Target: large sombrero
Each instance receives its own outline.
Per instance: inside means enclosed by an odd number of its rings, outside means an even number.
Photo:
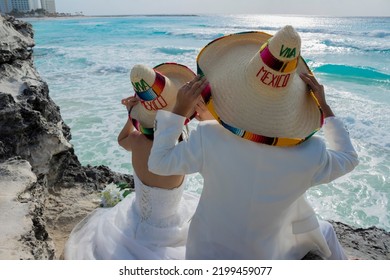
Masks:
[[[253,141],[276,146],[291,146],[303,142],[320,129],[323,123],[323,115],[316,99],[299,76],[299,73],[310,71],[307,65],[300,55],[301,42],[300,37],[292,26],[285,26],[273,36],[266,33],[253,31],[229,35],[216,39],[203,48],[197,58],[198,74],[205,75],[210,84],[211,96],[206,92],[202,94],[210,110],[223,126],[239,136]]]
[[[138,64],[133,67],[130,74],[130,79],[134,89],[135,93],[141,101],[137,105],[133,107],[129,113],[129,117],[131,118],[136,129],[147,135],[153,135],[154,120],[156,116],[157,110],[163,109],[171,111],[176,101],[177,92],[181,86],[190,81],[196,76],[194,72],[187,67],[183,65],[175,63],[163,63],[152,68],[145,65]]]

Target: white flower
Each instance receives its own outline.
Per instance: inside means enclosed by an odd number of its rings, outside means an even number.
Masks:
[[[106,185],[105,189],[102,191],[101,196],[101,206],[104,207],[112,207],[114,206],[123,199],[123,194],[122,196],[123,191],[121,192],[119,188],[113,183],[109,183],[111,184]]]
[[[126,185],[128,184],[122,183],[118,184],[118,185],[114,183],[109,183],[111,184],[106,185],[105,189],[102,191],[101,196],[101,204],[100,202],[101,207],[112,207],[124,199],[128,194],[132,192],[132,190]]]

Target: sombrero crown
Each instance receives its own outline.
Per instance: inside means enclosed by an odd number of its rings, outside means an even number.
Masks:
[[[191,80],[195,77],[195,73],[187,67],[183,65],[174,63],[164,63],[152,68],[145,65],[138,64],[133,67],[130,74],[130,79],[135,93],[140,100],[138,104],[131,109],[130,116],[137,129],[145,134],[153,134],[153,130],[154,122],[157,111],[161,109],[172,110],[173,106],[175,105],[177,93],[180,87]]]
[[[322,112],[318,105],[317,101],[297,74],[310,71],[300,55],[301,42],[300,37],[292,26],[285,26],[273,36],[262,32],[249,32],[233,34],[216,39],[203,48],[197,58],[198,72],[205,75],[210,84],[212,101],[209,107],[216,117],[227,129],[244,138],[254,141],[272,145],[285,146],[296,145],[308,138],[321,127],[323,120]]]

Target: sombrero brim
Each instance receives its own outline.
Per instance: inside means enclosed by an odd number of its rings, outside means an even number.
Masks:
[[[267,137],[293,138],[304,139],[320,128],[322,124],[322,116],[316,100],[309,94],[309,90],[305,83],[301,80],[298,74],[311,72],[304,60],[300,56],[298,65],[291,84],[287,89],[276,89],[277,93],[266,88],[259,90],[258,81],[246,75],[247,65],[256,54],[264,43],[273,36],[263,32],[251,31],[224,36],[211,42],[201,50],[197,58],[198,73],[205,75],[210,84],[213,106],[217,116],[226,123],[237,128]]]
[[[177,63],[167,62],[158,65],[152,68],[163,75],[168,78],[168,82],[164,87],[171,87],[171,90],[175,90],[176,92],[186,83],[194,79],[196,75],[193,71],[186,66]],[[157,112],[156,110],[146,110],[144,106],[140,103],[132,108],[131,114],[131,118],[137,120],[143,128],[153,128],[154,124],[155,117]],[[172,110],[175,102],[176,95],[171,97],[172,99],[168,100],[168,103],[164,110]]]

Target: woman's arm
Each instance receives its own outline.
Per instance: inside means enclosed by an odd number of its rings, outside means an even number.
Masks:
[[[117,139],[120,146],[129,151],[131,151],[132,147],[133,137],[131,137],[132,133],[136,130],[135,129],[130,118],[127,118],[127,120],[124,126],[120,132]],[[122,99],[121,103],[126,106],[126,107],[128,111],[140,101],[134,96],[133,97],[129,97],[124,99]]]

